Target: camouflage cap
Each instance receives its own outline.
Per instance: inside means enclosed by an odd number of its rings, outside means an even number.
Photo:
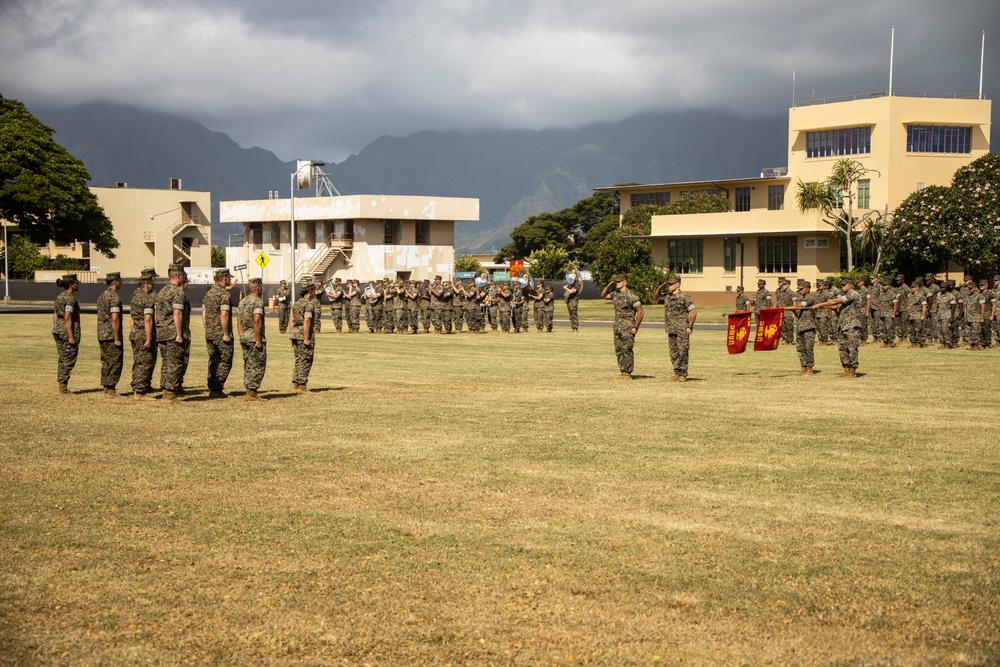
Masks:
[[[891,281],[889,277],[883,277],[880,282],[880,284],[884,286],[890,286],[892,281]]]
[[[745,289],[743,285],[738,285],[736,288],[737,293],[738,292],[742,292],[746,290]]]
[[[804,280],[800,280],[798,283],[798,288],[801,289],[807,288],[811,288],[811,283],[808,281]]]
[[[923,283],[920,279],[916,279],[911,283],[910,287],[913,288],[918,288],[922,287]]]
[[[766,285],[766,280],[762,279],[758,279],[757,283],[758,285],[759,286]]]
[[[925,274],[924,277],[928,279],[933,279],[935,278],[935,274],[929,272]]]
[[[287,283],[287,281],[283,279],[278,283],[281,285],[286,285]]]
[[[988,280],[984,278],[979,281],[979,285],[982,286],[987,286],[989,285],[989,281]]]
[[[140,274],[141,278],[147,278],[154,279],[158,277],[158,274],[156,273],[154,268],[143,268]]]
[[[299,296],[304,297],[310,294],[315,290],[315,285],[309,284],[300,289]]]
[[[231,278],[234,276],[230,272],[228,268],[221,268],[214,271],[214,276],[215,280],[219,280],[223,278]]]
[[[263,283],[262,278],[252,278],[248,280],[248,284],[253,285],[262,285]]]
[[[620,274],[615,275],[614,280],[616,282],[620,282],[627,281],[627,275],[622,273],[618,273]]]
[[[334,279],[334,283],[341,283],[342,281],[343,280],[339,277],[337,277]]]
[[[63,274],[61,281],[66,284],[74,282],[79,282],[77,274]]]
[[[121,280],[121,272],[110,272],[106,274],[106,280],[112,281],[115,280]]]
[[[993,276],[994,283],[1000,283],[1000,274],[998,274]]]
[[[681,282],[680,278],[677,276],[671,276],[667,281],[668,286],[669,285],[676,284],[680,284]]]
[[[854,285],[855,283],[855,279],[850,276],[845,276],[841,277],[841,285],[849,284]],[[832,282],[832,279],[830,279],[830,282]]]
[[[832,284],[836,281],[835,280],[833,276],[827,276],[825,279],[825,283],[828,284]]]

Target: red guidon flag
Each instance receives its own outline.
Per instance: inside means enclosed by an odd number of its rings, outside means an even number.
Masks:
[[[754,351],[768,351],[777,349],[780,339],[783,323],[783,318],[784,308],[767,308],[759,310],[757,329],[754,345]]]
[[[745,351],[750,332],[750,312],[741,312],[728,314],[728,323],[727,344],[729,354],[739,354]]]

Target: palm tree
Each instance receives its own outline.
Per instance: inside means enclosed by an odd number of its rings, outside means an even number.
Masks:
[[[846,238],[848,271],[854,270],[852,233],[860,221],[854,218],[854,203],[857,196],[857,185],[860,180],[872,173],[880,174],[875,170],[867,168],[857,160],[846,158],[836,162],[827,181],[820,183],[815,182],[805,183],[800,180],[796,187],[796,199],[800,211],[821,210],[825,221]],[[870,213],[863,216],[866,221],[870,218]]]

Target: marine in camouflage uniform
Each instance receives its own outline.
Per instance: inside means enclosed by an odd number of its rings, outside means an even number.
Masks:
[[[524,306],[526,302],[526,297],[525,295],[526,289],[517,282],[513,284],[512,297],[512,327],[514,333],[520,333],[523,326],[523,320],[525,313]]]
[[[536,328],[536,332],[540,333],[544,332],[544,314],[542,310],[542,303],[544,296],[544,285],[540,282],[535,286],[533,294],[529,293],[528,295],[533,301],[533,320]]]
[[[107,288],[99,297],[97,303],[97,336],[101,352],[101,382],[105,395],[110,398],[117,397],[116,387],[120,379],[123,367],[124,350],[122,328],[122,301],[118,293],[123,283],[119,272],[107,273],[106,280]]]
[[[360,329],[360,314],[362,303],[361,289],[357,280],[350,280],[344,297],[347,301],[347,320],[349,333],[359,333]]]
[[[696,307],[691,297],[681,290],[681,281],[679,277],[673,276],[657,288],[654,300],[658,301],[662,295],[664,303],[664,327],[668,336],[669,352],[674,375],[673,381],[686,382],[688,372],[690,338],[697,315]]]
[[[239,304],[237,323],[244,363],[244,385],[246,392],[244,399],[248,401],[267,401],[258,392],[266,371],[267,358],[264,303],[261,297],[263,292],[262,279],[253,277],[248,284],[248,293]]]
[[[928,306],[928,315],[923,325],[925,343],[930,343],[935,342],[940,338],[940,333],[937,325],[937,321],[934,315],[936,311],[936,301],[941,291],[933,273],[928,273],[924,275],[923,288]]]
[[[203,316],[208,362],[207,383],[209,390],[209,398],[228,398],[224,391],[224,386],[231,371],[234,355],[234,341],[232,335],[232,306],[228,289],[231,284],[232,276],[227,268],[215,270],[214,278],[215,283],[206,293],[203,302]]]
[[[383,326],[382,324],[383,333],[390,334],[395,331],[395,285],[391,280],[387,279],[383,282],[382,293],[382,318]]]
[[[147,399],[147,394],[152,390],[152,379],[156,364],[157,352],[156,332],[154,315],[156,294],[153,290],[157,274],[151,269],[144,269],[140,279],[139,286],[132,295],[130,301],[130,317],[132,324],[129,336],[133,355],[132,380],[133,398],[137,400]]]
[[[571,329],[574,333],[578,332],[579,326],[579,319],[578,308],[583,286],[578,273],[575,272],[575,265],[570,265],[570,271],[574,281],[563,286],[564,292],[564,297],[566,302]]]
[[[983,312],[981,324],[981,334],[980,332],[981,346],[984,350],[992,347],[992,337],[991,322],[995,304],[993,292],[989,288],[989,282],[985,279],[980,280],[979,289],[983,302]]]
[[[927,304],[922,281],[916,280],[911,285],[910,291],[904,295],[901,308],[905,314],[907,334],[910,341],[910,347],[923,348],[923,323],[926,319],[927,313]]]
[[[957,296],[954,290],[954,281],[949,280],[945,282],[943,290],[935,298],[934,318],[937,322],[935,327],[939,338],[939,348],[944,349],[953,349],[956,343],[954,336],[954,322],[957,312],[959,316]]]
[[[177,399],[177,391],[182,387],[187,368],[188,351],[191,343],[190,326],[191,305],[185,293],[188,282],[186,273],[182,267],[172,264],[168,272],[169,281],[155,297],[155,320],[157,328],[156,337],[161,359],[161,387],[163,391],[162,401],[173,404]]]
[[[341,278],[334,278],[334,283],[328,294],[330,301],[330,310],[333,323],[337,332],[342,333],[344,314],[345,300],[344,291]]]
[[[441,313],[441,322],[444,334],[452,334],[453,305],[454,292],[450,281],[444,281],[442,288],[442,295],[441,300],[442,304]]]
[[[794,293],[790,289],[790,281],[784,278],[779,278],[779,287],[774,296],[775,306],[779,308],[788,308],[794,305]],[[783,321],[781,337],[782,342],[790,345],[794,343],[794,325],[793,316],[791,311],[785,311],[783,314]]]
[[[861,297],[862,309],[861,328],[860,335],[861,345],[867,345],[869,334],[869,324],[871,303],[870,302],[870,291],[866,284],[864,279],[859,279],[856,286],[856,289]]]
[[[461,279],[457,279],[453,287],[452,310],[452,321],[454,329],[457,334],[462,332],[465,313],[465,306],[467,299],[467,295],[465,291],[464,285]]]
[[[553,331],[554,311],[555,297],[554,292],[551,286],[544,286],[544,291],[541,303],[541,308],[543,319],[544,328],[546,333],[550,333]]]
[[[772,296],[769,290],[766,289],[766,280],[760,279],[758,281],[758,289],[753,298],[753,309],[755,321],[759,321],[759,311],[763,308],[770,308],[772,303]]]
[[[794,300],[794,305],[802,308],[795,311],[796,321],[796,349],[800,360],[801,374],[810,375],[814,374],[815,359],[814,350],[817,326],[817,312],[811,308],[820,301],[811,291],[811,283],[807,281],[800,281],[798,285],[798,294]]]
[[[1000,344],[1000,319],[998,311],[1000,311],[1000,274],[993,276],[994,289],[992,293],[993,307],[991,311],[991,317],[992,339]]]
[[[405,294],[406,314],[406,322],[412,334],[417,334],[419,330],[419,292],[415,281],[410,281],[406,286]]]
[[[825,346],[830,344],[831,334],[835,337],[837,332],[830,332],[830,321],[828,312],[824,311],[816,314],[817,327],[816,331],[818,340],[817,345]],[[826,284],[823,280],[817,280],[815,295],[818,302],[824,302],[838,295],[828,290]]]
[[[855,378],[859,362],[858,350],[860,342],[860,319],[863,315],[861,297],[854,288],[853,278],[847,277],[842,279],[840,295],[824,302],[817,303],[812,306],[813,310],[825,306],[840,306],[840,312],[838,320],[838,344],[840,360],[844,370],[844,377]]]
[[[620,371],[620,378],[630,380],[634,367],[634,340],[643,319],[643,311],[640,298],[627,288],[627,277],[620,274],[603,289],[601,294],[602,298],[613,302],[615,314],[613,326],[614,348]]]
[[[306,285],[300,292],[300,297],[293,306],[290,324],[290,338],[293,348],[295,362],[292,375],[293,391],[300,393],[310,393],[307,386],[314,358],[315,344],[315,337],[312,327],[313,320],[317,305],[314,285]]]
[[[374,295],[367,294],[365,298],[366,316],[366,322],[370,333],[379,333],[382,329],[383,299],[383,295],[382,280],[376,280],[374,285],[368,283],[374,291]]]
[[[467,294],[465,317],[468,323],[470,332],[476,334],[481,333],[483,324],[480,305],[481,305],[482,296],[481,292],[476,284],[472,281],[466,290]]]
[[[887,276],[880,280],[880,287],[877,294],[879,325],[879,332],[884,347],[890,348],[895,346],[895,318],[899,302],[897,293],[892,286],[891,281]]]
[[[425,279],[419,288],[418,292],[419,296],[418,300],[421,322],[423,327],[424,333],[429,333],[431,327],[433,315],[432,314],[432,305],[431,285],[429,280]]]
[[[507,284],[503,284],[498,291],[498,309],[499,324],[503,333],[510,333],[511,327],[511,308],[512,294]]]
[[[321,333],[322,321],[322,299],[325,293],[322,282],[319,278],[315,278],[313,282],[314,286],[315,314],[313,325],[315,334]]]
[[[406,311],[406,290],[405,283],[401,280],[397,280],[396,284],[392,287],[393,297],[393,317],[395,330],[397,334],[406,334],[408,327],[408,323]]]
[[[283,334],[287,331],[288,322],[290,310],[290,294],[285,280],[281,280],[280,285],[274,296],[276,300],[279,323],[279,332]]]
[[[746,312],[750,310],[749,305],[749,298],[746,296],[744,287],[741,285],[736,287],[735,312]]]
[[[76,363],[81,339],[80,316],[80,307],[74,294],[79,288],[77,274],[67,274],[56,281],[57,286],[65,288],[56,298],[54,304],[52,333],[56,344],[58,360],[57,365],[57,377],[60,394],[69,394],[68,383]]]
[[[894,321],[894,326],[895,338],[900,342],[904,340],[906,336],[906,317],[902,307],[905,295],[909,290],[905,283],[905,276],[902,274],[897,274],[894,283],[894,288],[899,304]]]

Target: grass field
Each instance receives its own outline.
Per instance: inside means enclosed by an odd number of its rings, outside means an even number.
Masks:
[[[589,327],[577,335],[391,336],[320,334],[309,396],[290,393],[291,349],[286,339],[272,332],[263,404],[206,399],[204,346],[194,344],[185,401],[173,406],[102,397],[94,316],[83,316],[84,343],[68,397],[57,397],[49,315],[0,315],[4,333],[0,359],[0,663],[7,664],[618,664],[996,665],[1000,660],[1000,452],[995,401],[1000,353],[862,347],[859,379],[840,379],[835,347],[817,348],[819,375],[802,378],[793,348],[729,357],[721,331],[695,331],[688,384],[672,384],[663,325],[644,326],[636,344],[636,381],[619,382],[609,328]],[[240,353],[228,388],[242,395]]]

